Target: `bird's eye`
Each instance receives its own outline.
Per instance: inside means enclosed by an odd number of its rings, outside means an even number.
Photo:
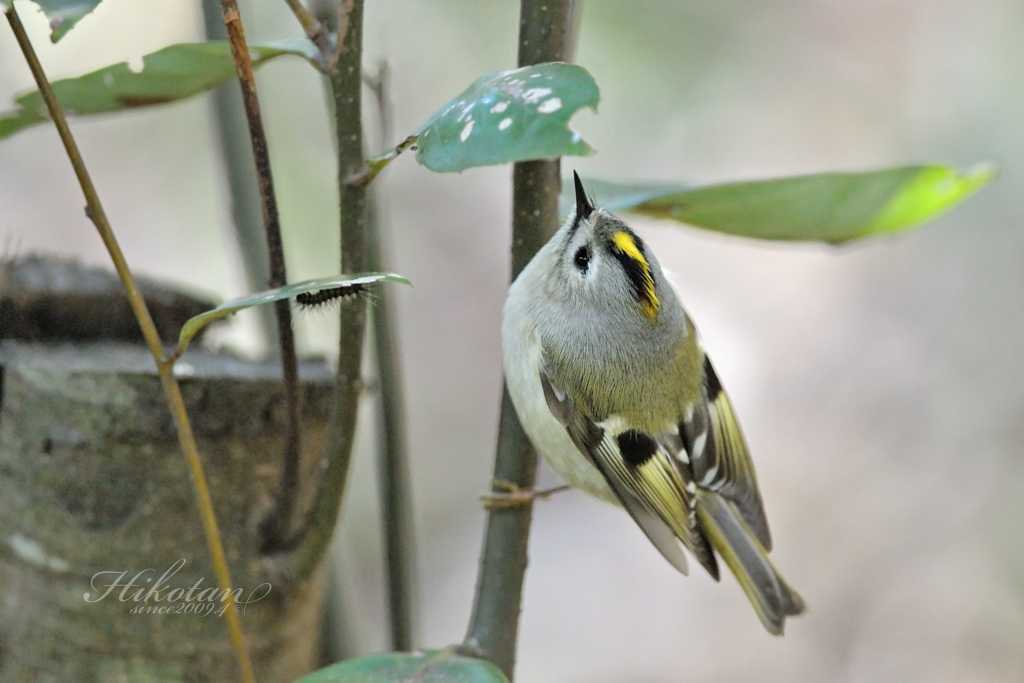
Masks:
[[[580,247],[574,255],[574,263],[582,272],[586,272],[590,259],[590,254],[587,247]]]

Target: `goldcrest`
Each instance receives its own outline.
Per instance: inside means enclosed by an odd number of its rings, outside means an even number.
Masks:
[[[621,220],[592,204],[575,173],[576,207],[574,213],[515,279],[505,303],[502,332],[504,368],[508,390],[521,422],[534,447],[566,482],[599,498],[625,508],[662,555],[684,575],[688,564],[679,541],[716,580],[720,579],[716,552],[736,577],[768,632],[781,635],[786,617],[803,613],[804,600],[787,584],[768,557],[772,544],[751,458],[736,416],[693,325],[646,244]]]

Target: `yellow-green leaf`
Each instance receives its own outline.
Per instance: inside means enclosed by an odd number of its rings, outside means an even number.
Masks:
[[[688,188],[664,183],[619,183],[585,180],[584,185],[595,197],[598,204],[613,211],[631,212],[658,218],[670,218],[694,226],[740,236],[762,239],[840,243],[854,239],[905,230],[929,220],[954,207],[994,177],[995,169],[990,165],[981,165],[963,174],[948,166],[907,167],[856,173],[831,173]],[[563,206],[572,200],[567,192],[563,192]],[[571,183],[563,183],[564,188],[572,189]]]

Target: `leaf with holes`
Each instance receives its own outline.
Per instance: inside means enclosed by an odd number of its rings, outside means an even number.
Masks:
[[[428,651],[413,653],[387,653],[347,660],[304,676],[295,683],[508,683],[507,679],[497,667],[489,661],[456,655],[450,650]]]
[[[586,156],[594,151],[578,134],[567,127],[568,120],[582,107],[596,108],[599,98],[599,90],[591,75],[581,66],[561,63],[545,63],[508,71],[497,72],[481,78],[427,121],[415,134],[418,139],[417,160],[426,167],[439,172],[458,172],[472,167],[570,155]]]
[[[109,66],[79,77],[59,80],[51,84],[66,115],[90,115],[178,101],[209,90],[233,78],[237,71],[228,43],[222,42],[176,44],[145,56],[141,71],[133,72],[126,62]],[[0,113],[0,139],[30,126],[48,121],[49,115],[40,93],[34,91],[16,98],[18,109]],[[316,47],[303,36],[250,46],[253,67],[257,67],[283,55],[297,55],[315,63]]]
[[[304,281],[269,290],[232,299],[187,321],[180,331],[178,346],[174,354],[175,359],[184,353],[194,336],[204,327],[214,321],[251,307],[309,294],[313,296],[314,304],[324,298],[323,292],[336,289],[349,291],[338,292],[338,296],[344,297],[348,293],[354,293],[371,284],[383,281],[410,284],[408,280],[399,275],[380,273],[363,273],[355,275],[338,275]]]
[[[831,173],[688,188],[666,183],[616,183],[593,180],[584,180],[584,186],[593,193],[598,204],[610,210],[636,213],[657,218],[670,218],[694,226],[740,236],[762,239],[800,241],[821,241],[836,244],[859,238],[902,231],[934,218],[957,205],[994,177],[996,169],[990,165],[981,165],[963,174],[948,166],[916,166],[857,173]],[[562,206],[572,208],[572,183],[563,183]]]

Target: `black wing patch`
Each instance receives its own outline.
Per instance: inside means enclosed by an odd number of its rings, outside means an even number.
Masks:
[[[628,430],[618,435],[616,439],[620,453],[627,464],[635,468],[643,466],[657,453],[659,446],[657,442],[645,433],[635,430]]]

